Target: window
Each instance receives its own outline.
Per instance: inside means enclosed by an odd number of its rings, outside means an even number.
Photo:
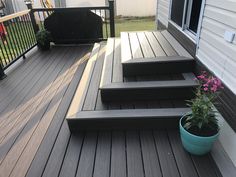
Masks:
[[[202,2],[202,0],[172,0],[171,13],[171,20],[174,22],[184,30],[187,30],[196,35],[198,27],[199,20]]]

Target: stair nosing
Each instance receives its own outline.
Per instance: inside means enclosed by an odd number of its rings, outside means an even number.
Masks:
[[[100,89],[103,90],[122,90],[139,89],[146,89],[171,88],[180,88],[193,87],[197,87],[198,85],[198,83],[194,81],[188,80],[172,80],[168,81],[148,81],[130,82],[125,82],[113,83],[106,85],[101,86]],[[167,83],[172,83],[172,85],[171,85]]]
[[[138,58],[127,60],[129,61],[122,62],[122,65],[141,64],[148,63],[146,64],[151,63],[163,63],[180,62],[185,62],[194,61],[194,59],[193,58],[189,58],[184,56],[164,56],[162,57],[143,58]]]
[[[134,119],[151,118],[168,118],[179,117],[183,115],[185,113],[190,111],[190,108],[160,108],[156,109],[131,109],[111,110],[105,110],[85,111],[81,111],[72,116],[68,117],[65,118],[70,121],[77,120],[96,120],[103,119],[101,120],[118,119],[125,119],[129,120]]]

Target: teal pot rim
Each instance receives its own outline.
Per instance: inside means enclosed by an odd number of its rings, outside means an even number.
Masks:
[[[220,130],[218,130],[218,131],[215,135],[209,136],[200,136],[193,134],[189,132],[183,127],[181,123],[183,119],[183,117],[184,119],[186,115],[183,115],[180,120],[179,123],[180,128],[186,133],[191,136],[201,139],[209,139],[209,140],[213,138],[218,137],[220,133]]]

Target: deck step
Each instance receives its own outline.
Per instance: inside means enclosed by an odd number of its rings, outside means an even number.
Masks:
[[[71,132],[75,132],[79,130],[100,129],[137,129],[156,128],[160,129],[171,128],[175,129],[178,127],[178,123],[183,114],[191,110],[188,108],[162,108],[158,109],[151,109],[119,110],[113,110],[91,111],[82,111],[70,117],[67,117],[68,124],[70,128]]]
[[[180,99],[189,99],[193,98],[195,89],[198,85],[198,84],[194,79],[194,75],[191,73],[183,73],[185,80],[156,81],[150,81],[132,82],[128,82],[112,83],[108,85],[103,85],[101,88],[100,86],[102,101],[108,102],[106,101],[128,101],[132,100],[133,101],[149,100],[153,100]]]
[[[125,77],[149,75],[162,74],[173,74],[187,72],[192,72],[194,67],[194,62],[195,62],[193,58],[189,58],[182,56],[161,56],[163,57],[143,58],[133,59],[122,63],[123,73]]]

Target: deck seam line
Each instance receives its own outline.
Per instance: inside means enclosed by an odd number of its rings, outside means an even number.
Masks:
[[[154,144],[156,153],[158,160],[159,165],[161,174],[162,176],[163,177],[163,175],[162,166],[161,166],[159,154],[157,148],[158,150],[157,146],[157,143],[155,138],[154,135],[154,130],[152,130],[152,137]],[[156,132],[157,132],[157,131],[156,130]]]
[[[95,148],[94,152],[95,150],[94,155],[93,166],[92,173],[92,177],[94,177],[95,165],[97,155],[97,151],[98,141],[100,134],[100,132],[96,131],[95,130],[96,134],[96,143]]]
[[[127,131],[124,132],[125,144],[125,153],[126,167],[126,177],[128,177],[128,162],[127,159],[128,161],[127,157],[128,159],[127,154]]]
[[[143,176],[146,177],[146,173],[144,165],[144,161],[142,149],[142,146],[140,134],[140,129],[138,132],[139,144],[139,146],[141,154],[142,163],[143,171],[142,169],[143,173]]]
[[[61,171],[65,158],[65,157],[67,153],[68,148],[72,137],[71,133],[70,132],[70,136],[67,143],[64,153],[62,161],[59,169],[57,177],[58,176],[60,176]],[[65,118],[64,121],[66,121]],[[63,123],[64,123],[64,122],[63,121]]]
[[[111,165],[112,159],[112,149],[113,145],[112,147],[113,140],[112,142],[113,133],[113,129],[112,131],[109,132],[111,132],[110,139],[110,152],[109,165],[109,177],[111,177],[111,167],[112,163]]]
[[[75,174],[74,177],[78,176],[77,175],[79,165],[81,157],[82,152],[84,145],[85,138],[86,134],[87,133],[83,132],[83,137],[81,146],[80,151],[79,157],[77,161]]]

